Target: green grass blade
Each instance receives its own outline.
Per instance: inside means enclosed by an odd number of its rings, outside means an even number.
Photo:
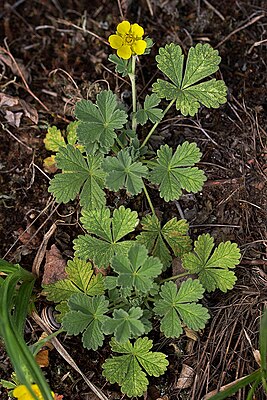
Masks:
[[[14,324],[19,334],[23,337],[23,335],[26,319],[28,313],[29,303],[32,292],[34,286],[35,280],[33,280],[29,282],[23,282],[20,287],[17,294],[15,301],[15,309],[13,317],[14,321]]]
[[[7,260],[0,259],[0,271],[5,273],[7,274],[12,273],[18,271],[19,267],[18,265],[14,265],[6,261]]]
[[[261,376],[259,376],[254,382],[247,396],[246,400],[253,400],[254,398],[254,394],[258,386],[261,381]]]
[[[12,302],[16,285],[21,278],[23,271],[18,271],[9,275],[8,275],[5,280],[1,285],[0,292],[0,318],[1,334],[4,340],[7,352],[20,382],[28,388],[34,399],[38,400],[31,388],[31,382],[29,382],[29,378],[27,371],[38,386],[43,396],[44,400],[53,400],[50,389],[43,375],[41,370],[26,344],[23,338],[19,333],[12,318],[11,311]],[[27,274],[28,278],[29,280],[29,275]]]
[[[234,384],[229,388],[216,394],[209,399],[212,400],[223,400],[234,394],[239,390],[249,384],[253,383],[258,380],[261,376],[261,370],[257,370],[252,373]]]
[[[262,373],[266,381],[267,377],[267,307],[264,312],[261,320],[260,329],[259,345],[260,349],[261,363],[261,367]]]

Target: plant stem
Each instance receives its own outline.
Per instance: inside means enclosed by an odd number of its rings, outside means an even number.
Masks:
[[[151,302],[155,302],[155,298],[148,296],[146,299],[146,300]]]
[[[149,132],[142,144],[141,143],[140,149],[144,147],[150,138],[161,121],[159,121],[155,123]],[[174,104],[175,100],[176,99],[173,99],[166,108],[163,113],[163,117],[165,116],[173,104]]]
[[[171,280],[175,280],[182,277],[189,275],[189,272],[185,272],[180,274],[161,280],[160,283],[166,282]]]
[[[116,140],[117,142],[122,149],[124,148],[124,146],[120,139],[119,139],[117,135]]]
[[[153,214],[154,216],[155,214],[155,212],[151,199],[145,186],[145,183],[143,189],[145,194],[151,210]]]
[[[137,104],[136,97],[136,91],[135,74],[136,56],[132,56],[132,66],[131,73],[129,73],[129,77],[131,82],[132,90],[132,109],[133,113],[132,120],[132,130],[136,131],[137,122],[136,119]]]

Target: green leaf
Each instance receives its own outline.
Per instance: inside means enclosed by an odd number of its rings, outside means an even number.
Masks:
[[[186,66],[184,74],[183,73],[184,56],[180,46],[173,43],[159,49],[159,54],[156,58],[158,64],[158,68],[172,81],[170,82],[159,79],[153,85],[153,90],[161,98],[165,98],[168,100],[176,100],[176,109],[181,111],[184,116],[189,115],[194,116],[197,112],[201,104],[207,107],[217,108],[226,102],[227,88],[225,84],[222,80],[217,81],[214,79],[194,85],[198,82],[209,76],[218,70],[221,59],[217,50],[215,50],[208,44],[198,44],[194,47],[190,48],[188,55]]]
[[[191,247],[191,240],[189,236],[188,237],[188,232],[189,226],[186,220],[182,219],[183,220],[178,220],[175,218],[170,219],[163,227],[161,232],[163,237],[172,249],[176,257],[180,257],[184,254],[190,251]]]
[[[91,296],[99,295],[104,293],[104,279],[102,274],[95,275],[92,268],[92,264],[90,262],[86,262],[77,258],[72,259],[67,262],[66,272],[68,276],[66,279],[56,281],[55,283],[43,285],[42,286],[46,293],[47,299],[56,303],[67,300],[74,294],[83,292],[88,295]]]
[[[185,73],[183,78],[182,89],[192,85],[197,82],[209,76],[214,73],[219,69],[219,65],[221,61],[221,57],[219,55],[218,50],[214,50],[209,44],[198,44],[194,47],[190,48],[188,55]]]
[[[112,351],[124,354],[120,356],[114,356],[111,358],[106,360],[103,365],[103,374],[109,381],[111,384],[117,382],[121,387],[121,391],[130,397],[135,396],[141,396],[146,391],[148,384],[146,374],[157,377],[163,374],[166,370],[168,363],[164,354],[160,352],[150,352],[153,342],[146,337],[137,339],[133,346],[129,341],[124,344],[122,344],[112,339],[111,342]]]
[[[104,314],[108,312],[108,302],[103,295],[101,296],[90,297],[85,294],[79,293],[71,296],[68,302],[70,310],[64,317],[62,322],[63,328],[70,335],[77,335],[83,332],[82,338],[83,346],[88,349],[97,350],[98,347],[102,346],[104,337],[102,327],[103,323],[107,317]]]
[[[79,142],[84,145],[86,149],[91,148],[92,143],[97,143],[108,151],[114,143],[114,140],[116,136],[115,129],[121,129],[127,121],[127,115],[125,111],[118,109],[117,100],[116,95],[109,90],[100,92],[97,96],[96,104],[94,104],[89,100],[82,100],[76,104],[75,114],[80,122],[77,128],[77,134]]]
[[[0,382],[0,383],[4,388],[9,389],[15,389],[16,385],[17,386],[15,383],[5,380],[1,379]]]
[[[146,48],[144,54],[150,54],[151,50],[151,48],[152,48],[154,44],[153,40],[149,37],[148,36],[144,38],[144,39],[146,43]]]
[[[177,97],[176,106],[177,109],[180,109],[183,115],[187,115],[188,114],[192,116],[196,114],[201,103],[209,108],[218,108],[222,104],[226,103],[226,87],[224,81],[216,81],[214,78],[209,81],[205,82],[192,86],[185,90],[181,91]]]
[[[194,244],[194,252],[185,254],[182,259],[183,263],[183,267],[191,273],[195,273],[198,274],[199,279],[204,287],[209,292],[213,291],[217,288],[224,292],[233,288],[236,278],[234,272],[228,270],[236,267],[240,260],[240,251],[236,243],[232,243],[228,241],[224,243],[220,243],[218,247],[214,250],[212,256],[211,253],[214,246],[214,239],[208,234],[202,234]]]
[[[136,113],[136,119],[138,124],[144,125],[148,120],[148,119],[153,123],[159,122],[162,119],[163,115],[163,111],[159,108],[155,107],[160,103],[160,99],[155,93],[151,95],[147,95],[144,102],[144,107],[143,109],[139,109]]]
[[[55,126],[52,126],[48,128],[48,131],[44,140],[45,148],[50,151],[58,152],[60,147],[65,147],[66,145],[63,135],[62,135],[60,130]]]
[[[109,290],[109,291],[116,288],[117,284],[117,277],[113,276],[106,276],[105,279],[105,289]]]
[[[66,300],[70,298],[72,294],[77,293],[81,292],[80,291],[77,286],[76,286],[68,279],[63,279],[51,284],[43,284],[42,286],[45,292],[46,297],[49,301],[60,302],[63,300]]]
[[[118,191],[120,189],[125,188],[130,194],[135,195],[141,192],[144,185],[142,177],[146,177],[147,173],[147,167],[140,162],[134,162],[127,149],[123,149],[118,153],[117,157],[107,157],[103,162],[103,168],[108,174],[106,178],[106,184],[109,189],[114,191]]]
[[[137,212],[126,209],[122,206],[115,210],[114,209],[113,218],[110,217],[110,210],[107,208],[103,208],[99,210],[91,210],[93,211],[82,210],[81,222],[89,234],[84,235],[80,235],[74,241],[75,256],[76,255],[83,259],[91,259],[99,267],[107,267],[115,254],[126,255],[133,242],[128,240],[119,241],[129,233],[133,231],[138,223]],[[99,237],[90,236],[92,235],[98,236]]]
[[[116,341],[123,343],[127,342],[128,339],[140,336],[145,333],[145,327],[140,319],[144,313],[140,307],[133,307],[127,312],[122,309],[114,310],[113,314],[113,318],[109,318],[104,322],[103,326],[103,330],[105,334],[114,334]]]
[[[158,157],[156,161],[157,163],[151,172],[149,178],[151,182],[159,185],[160,195],[166,202],[177,199],[182,195],[182,189],[195,193],[201,190],[206,178],[202,170],[192,166],[200,160],[201,152],[195,143],[190,143],[186,141],[181,145],[178,146],[174,154],[172,154],[172,149],[167,145],[161,146],[157,153]]]
[[[70,310],[67,301],[62,301],[56,305],[55,308],[55,309],[57,313],[55,314],[55,318],[58,323],[62,323],[63,318]]]
[[[148,250],[148,252],[154,256],[159,258],[165,268],[170,265],[172,258],[166,243],[170,246],[176,256],[180,257],[191,250],[191,240],[188,234],[189,226],[185,219],[177,221],[177,219],[173,218],[166,223],[162,228],[159,219],[154,215],[149,215],[142,219],[142,233],[136,238],[137,242],[145,245]]]
[[[208,310],[201,305],[195,302],[203,297],[204,289],[198,280],[192,280],[191,278],[186,281],[183,281],[178,291],[176,284],[172,282],[167,282],[161,287],[161,291],[160,293],[161,299],[155,302],[154,313],[163,317],[160,324],[161,328],[160,328],[166,337],[179,337],[182,333],[182,322],[187,325],[191,329],[196,330],[203,329],[209,317]]]
[[[77,128],[79,123],[78,121],[74,121],[70,123],[69,123],[67,127],[66,134],[67,132],[67,140],[68,144],[73,145],[75,145],[77,141]]]
[[[112,267],[115,272],[118,273],[118,285],[124,288],[133,288],[138,291],[146,293],[152,288],[154,278],[158,276],[161,273],[163,266],[159,259],[154,257],[148,257],[148,252],[145,246],[139,244],[135,244],[135,245],[131,247],[127,256],[119,255],[121,256],[115,256],[112,261]]]
[[[63,170],[63,174],[58,174],[50,181],[49,192],[53,193],[59,203],[66,203],[74,199],[80,192],[80,201],[81,205],[89,209],[102,207],[105,203],[105,194],[103,190],[104,185],[105,173],[101,168],[102,160],[102,155],[88,155],[86,160],[83,156],[80,150],[68,144],[65,148],[61,147],[56,157],[57,166]]]
[[[159,48],[159,55],[156,56],[156,60],[158,64],[158,68],[178,87],[181,87],[182,83],[183,73],[183,69],[184,55],[182,54],[182,50],[180,46],[173,43],[168,44],[163,48]]]
[[[129,60],[125,60],[113,54],[108,57],[108,60],[115,64],[115,72],[122,75],[122,77],[126,77],[131,71],[132,68],[131,63]]]

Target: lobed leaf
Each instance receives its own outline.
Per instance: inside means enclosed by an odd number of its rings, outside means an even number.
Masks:
[[[110,217],[110,211],[107,207],[99,210],[82,210],[81,222],[89,234],[84,235],[80,235],[74,241],[75,254],[81,258],[86,260],[91,259],[99,267],[103,266],[107,267],[110,263],[114,255],[126,255],[133,242],[127,240],[119,241],[128,234],[133,231],[138,223],[137,213],[122,206],[115,210],[114,209],[113,218]],[[94,235],[99,237],[91,236]]]
[[[159,108],[157,108],[157,106],[160,102],[160,98],[154,93],[151,95],[147,95],[144,102],[144,107],[143,109],[139,109],[136,113],[136,117],[137,123],[143,125],[149,120],[153,123],[159,122],[162,119],[163,115],[163,111]]]
[[[48,131],[44,140],[45,148],[50,151],[53,151],[58,152],[60,147],[63,146],[65,147],[66,145],[64,138],[60,130],[55,126],[52,126],[48,128]]]
[[[154,257],[148,257],[148,252],[145,246],[138,244],[133,245],[128,252],[128,256],[115,256],[112,261],[112,267],[114,271],[118,274],[117,284],[123,288],[132,288],[143,293],[147,293],[152,287],[154,278],[158,276],[161,273],[163,266],[159,259]]]
[[[178,87],[181,87],[183,76],[183,71],[184,55],[182,54],[182,50],[180,46],[173,43],[168,44],[163,48],[159,48],[159,55],[156,56],[156,60],[158,64],[158,68]]]
[[[126,77],[131,71],[132,69],[131,62],[128,61],[130,60],[125,60],[119,57],[114,54],[111,55],[110,54],[108,60],[115,64],[115,69],[116,73],[118,73],[122,75],[122,77]]]
[[[189,51],[186,66],[186,68],[182,84],[182,88],[184,89],[205,78],[216,72],[219,68],[219,65],[221,61],[218,50],[214,50],[209,44],[198,44],[194,47],[191,47]]]
[[[127,115],[124,110],[119,110],[118,107],[116,95],[109,90],[105,90],[97,95],[96,105],[89,100],[82,100],[76,104],[75,114],[79,121],[77,129],[78,142],[85,146],[86,150],[90,151],[93,143],[98,143],[107,153],[114,143],[114,140],[116,136],[115,129],[121,129],[127,121]]]
[[[80,201],[81,205],[89,209],[95,208],[99,208],[105,204],[105,194],[103,190],[104,184],[105,174],[101,167],[102,161],[102,157],[99,155],[88,155],[86,160],[83,156],[80,150],[68,144],[66,148],[62,147],[60,148],[56,158],[57,167],[63,170],[63,174],[58,174],[50,181],[49,192],[53,193],[59,203],[66,203],[71,200],[74,200],[76,196],[80,193]]]
[[[203,172],[196,167],[191,167],[199,161],[201,154],[195,143],[184,142],[183,144],[178,146],[174,154],[172,154],[172,149],[167,145],[161,146],[157,153],[158,157],[156,161],[157,163],[150,173],[149,178],[151,182],[159,185],[160,195],[166,202],[177,199],[182,195],[182,189],[195,193],[201,190],[206,178]]]
[[[160,328],[166,337],[179,337],[182,333],[182,322],[187,325],[191,329],[198,330],[204,328],[209,316],[207,309],[195,302],[203,297],[204,289],[198,280],[192,280],[191,278],[186,281],[183,281],[178,291],[176,284],[172,282],[166,282],[161,288],[160,294],[161,298],[155,302],[154,313],[163,317],[160,324],[161,328]]]
[[[122,149],[117,155],[117,157],[113,157],[109,156],[103,162],[103,168],[106,173],[107,171],[106,184],[110,190],[117,191],[124,188],[131,194],[134,195],[140,193],[144,185],[142,177],[146,177],[147,173],[147,167],[140,162],[134,162],[127,149]]]
[[[83,346],[86,348],[95,350],[103,344],[104,336],[102,326],[107,317],[105,315],[108,311],[108,302],[103,295],[101,296],[90,297],[83,293],[79,293],[71,296],[68,302],[69,309],[71,310],[64,315],[62,322],[63,329],[70,335],[78,335],[79,333],[83,333],[82,338]]]
[[[181,255],[190,251],[191,247],[191,240],[187,233],[189,228],[188,223],[184,220],[178,220],[174,218],[167,222],[162,228],[159,220],[155,215],[149,216],[149,215],[142,219],[142,232],[136,239],[138,243],[145,245],[149,252],[155,257],[159,258],[165,268],[170,265],[172,258],[166,243],[170,246],[176,256],[182,257]]]
[[[236,278],[234,272],[228,270],[234,268],[240,262],[240,251],[236,243],[232,243],[228,241],[224,243],[220,243],[218,247],[214,249],[213,254],[211,254],[214,247],[214,239],[208,234],[202,234],[194,244],[194,252],[185,254],[182,259],[183,263],[183,267],[191,273],[197,273],[202,284],[208,292],[214,291],[217,288],[224,292],[233,288]]]
[[[100,274],[95,275],[92,268],[92,264],[90,262],[86,262],[77,258],[72,259],[74,260],[69,260],[67,264],[66,271],[68,277],[65,279],[57,281],[55,283],[43,285],[42,286],[46,293],[47,299],[56,303],[59,302],[68,300],[73,294],[82,292],[90,296],[100,295],[104,293],[104,277]]]
[[[156,58],[158,64],[158,68],[172,81],[170,82],[159,79],[152,86],[154,91],[161,98],[165,98],[168,100],[176,100],[176,109],[181,111],[182,115],[187,115],[194,116],[197,112],[201,104],[207,107],[217,108],[226,102],[227,89],[225,83],[221,80],[217,81],[214,79],[194,85],[198,82],[209,76],[218,70],[218,66],[221,60],[217,50],[215,50],[208,44],[198,44],[194,47],[190,48],[186,64],[185,72],[183,73],[184,56],[180,46],[172,43],[167,45],[159,50],[159,54]]]
[[[114,356],[111,358],[106,360],[103,365],[103,375],[112,383],[117,382],[121,387],[122,392],[130,397],[135,396],[140,396],[145,392],[148,385],[148,381],[145,374],[158,377],[164,373],[168,364],[166,357],[163,353],[149,351],[152,347],[153,342],[146,337],[137,339],[133,346],[129,341],[124,344],[119,343],[114,339],[111,340],[111,345],[112,351],[124,354],[121,356]]]
[[[139,307],[132,307],[128,312],[122,309],[115,309],[113,313],[113,318],[109,318],[104,322],[103,327],[103,331],[107,334],[114,334],[115,340],[124,344],[128,339],[140,336],[145,333],[145,328],[141,320],[143,313],[142,309]]]
[[[74,146],[76,144],[77,140],[77,128],[79,123],[78,121],[74,121],[70,123],[69,123],[66,130],[67,138],[68,145],[69,144]]]

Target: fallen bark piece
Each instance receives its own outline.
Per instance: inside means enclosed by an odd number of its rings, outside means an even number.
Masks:
[[[193,380],[195,373],[192,367],[189,366],[185,364],[182,365],[182,370],[176,384],[176,388],[179,389],[185,389],[191,387],[193,383]]]

